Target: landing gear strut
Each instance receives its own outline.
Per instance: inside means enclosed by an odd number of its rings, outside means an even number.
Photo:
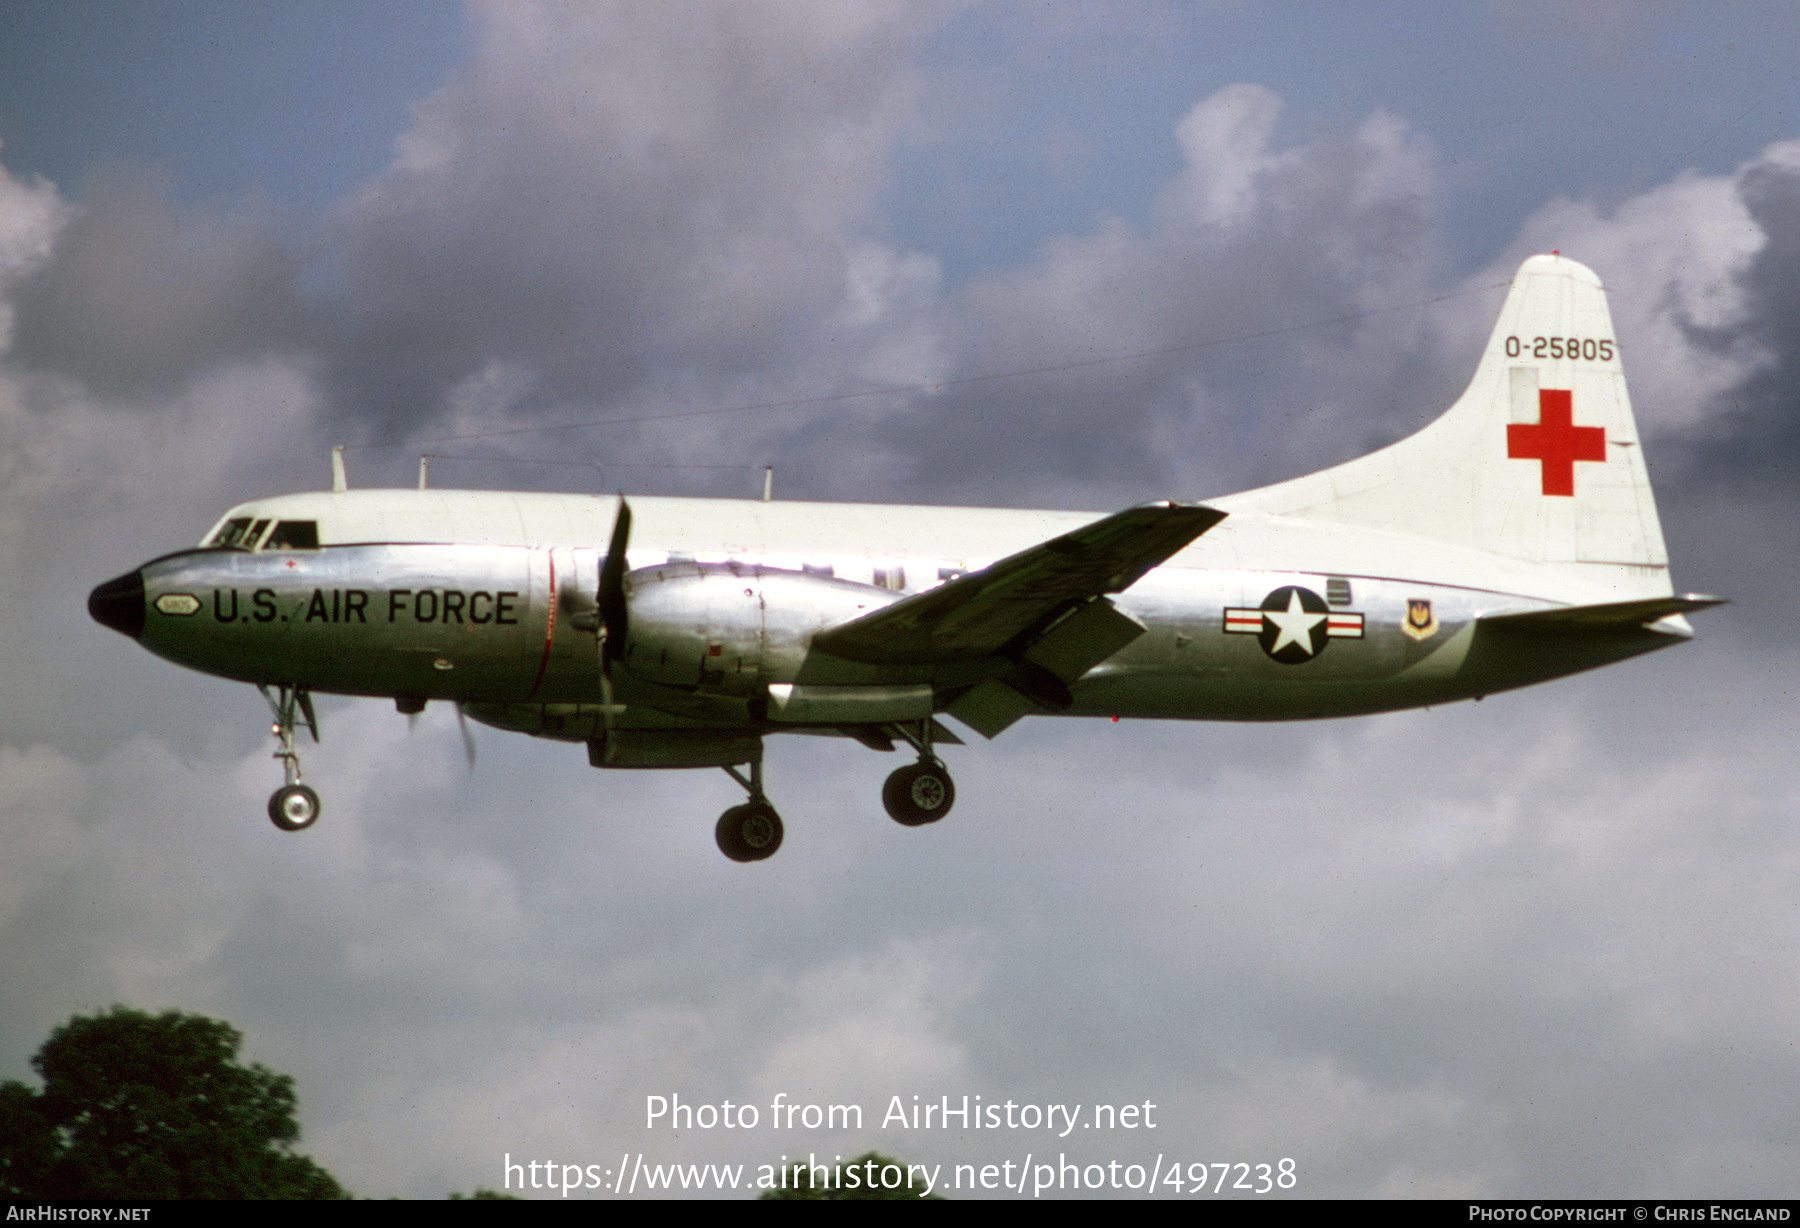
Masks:
[[[275,718],[271,733],[278,739],[279,748],[272,757],[283,761],[286,784],[271,795],[268,805],[269,818],[281,830],[292,832],[306,829],[316,822],[321,811],[321,803],[317,793],[301,782],[299,758],[294,739],[294,728],[298,719],[303,719],[316,744],[318,740],[317,723],[309,694],[298,687],[278,686],[279,698],[265,685],[259,685],[259,689],[270,706]]]
[[[763,792],[761,748],[750,764],[750,777],[746,777],[733,766],[724,766],[724,770],[746,789],[750,796],[746,804],[730,808],[722,814],[715,828],[715,838],[719,848],[726,856],[737,862],[758,861],[772,856],[780,847],[784,833],[782,821]]]
[[[904,826],[920,826],[935,822],[946,815],[954,804],[955,792],[954,785],[945,765],[932,752],[930,739],[932,722],[929,717],[921,721],[917,736],[904,725],[895,724],[892,730],[918,750],[920,757],[917,763],[898,769],[887,778],[882,791],[883,804],[890,816]]]

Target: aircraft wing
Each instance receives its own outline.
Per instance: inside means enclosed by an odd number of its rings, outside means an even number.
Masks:
[[[1621,602],[1561,607],[1526,612],[1485,617],[1479,620],[1482,626],[1521,634],[1566,636],[1572,634],[1618,632],[1648,627],[1661,619],[1726,604],[1726,599],[1698,594],[1688,594]]]
[[[818,634],[814,647],[839,658],[872,664],[915,665],[995,656],[1074,606],[1104,594],[1122,591],[1225,518],[1226,513],[1201,505],[1166,502],[1131,508]]]

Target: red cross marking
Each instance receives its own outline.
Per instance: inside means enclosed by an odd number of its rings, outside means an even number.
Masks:
[[[1510,423],[1507,428],[1508,457],[1518,459],[1535,459],[1541,462],[1542,495],[1550,496],[1574,496],[1574,461],[1605,462],[1605,428],[1572,425],[1572,395],[1570,391],[1542,389],[1539,393],[1540,421],[1534,424]]]

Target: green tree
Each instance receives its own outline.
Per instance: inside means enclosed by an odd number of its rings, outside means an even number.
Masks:
[[[116,1005],[108,1014],[74,1018],[53,1033],[31,1061],[45,1085],[39,1094],[14,1080],[0,1085],[0,1196],[71,1198],[344,1198],[348,1195],[326,1170],[290,1149],[299,1136],[293,1080],[259,1065],[237,1063],[242,1034],[225,1022],[172,1011],[158,1016]]]
[[[784,1188],[769,1189],[758,1197],[763,1200],[942,1200],[942,1195],[926,1194],[924,1184],[915,1180],[905,1162],[870,1151],[847,1161],[842,1161],[826,1166],[832,1175],[815,1186],[808,1164],[789,1165]],[[898,1186],[885,1183],[894,1176],[889,1169],[897,1169],[901,1177]]]

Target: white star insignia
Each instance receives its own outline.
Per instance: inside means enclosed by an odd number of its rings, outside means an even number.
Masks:
[[[1313,655],[1311,630],[1328,617],[1326,613],[1308,613],[1302,606],[1298,591],[1292,591],[1287,611],[1264,610],[1263,614],[1278,630],[1278,636],[1268,650],[1270,654],[1278,652],[1286,645],[1290,643],[1300,647],[1308,656]]]

